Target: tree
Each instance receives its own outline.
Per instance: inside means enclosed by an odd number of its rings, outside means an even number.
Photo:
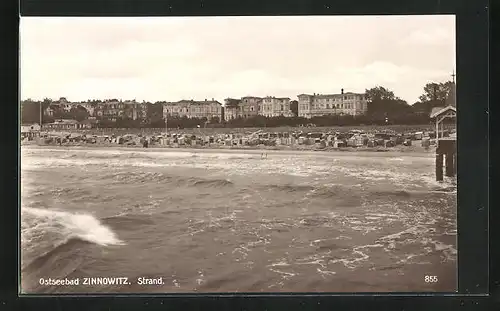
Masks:
[[[52,99],[48,98],[44,98],[44,100],[42,102],[42,108],[44,112],[45,110],[46,109],[52,104],[52,101],[53,103]]]
[[[427,83],[424,87],[424,93],[419,98],[420,102],[424,102],[439,101],[444,102],[448,96],[454,84],[450,81],[443,83],[434,83],[436,82]]]
[[[394,92],[381,86],[378,86],[371,89],[366,89],[366,95],[368,102],[367,118],[363,121],[375,124],[383,124],[397,122],[400,120],[411,118],[413,115],[413,108],[405,101],[394,95]]]
[[[89,117],[89,113],[88,112],[83,106],[79,105],[75,106],[77,107],[72,107],[69,113],[70,116],[74,119],[80,122],[87,119]]]
[[[163,112],[163,106],[161,103],[155,102],[157,103],[148,103],[148,110],[147,108],[149,122],[151,125],[156,124],[154,125],[159,125],[163,124],[164,127]],[[153,126],[151,127],[155,127],[157,126]]]
[[[381,86],[377,86],[375,87],[370,89],[366,89],[365,94],[367,101],[370,102],[382,100],[392,100],[396,99],[396,98],[393,92]]]
[[[28,123],[26,124],[35,123],[39,123],[40,121],[40,111],[39,113],[40,102],[36,102],[29,100],[25,100],[27,101],[21,101],[20,111],[21,115],[21,123]]]
[[[298,115],[298,101],[294,100],[290,102],[290,109],[296,118]]]
[[[116,123],[114,123],[113,127],[122,128],[139,128],[140,126],[140,120],[134,120],[131,118],[125,117],[121,117],[116,120]],[[103,123],[107,125],[112,123],[105,121]]]
[[[412,107],[415,113],[423,115],[429,115],[434,107],[442,107],[446,105],[446,100],[449,95],[451,90],[453,86],[453,82],[449,81],[443,83],[434,83],[436,82],[427,83],[424,87],[424,93],[419,98],[419,102],[414,103]]]

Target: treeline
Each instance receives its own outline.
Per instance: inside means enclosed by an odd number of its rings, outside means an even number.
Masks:
[[[49,116],[42,113],[42,117],[43,123],[49,123],[54,122],[55,119],[73,119],[78,121],[82,121],[88,119],[89,115],[88,111],[83,107],[77,104],[68,111],[61,109],[54,110],[53,116]],[[21,123],[40,123],[40,105],[42,105],[42,111],[43,111],[50,106],[50,103],[42,102],[25,101],[21,103],[20,111],[21,113]]]
[[[292,127],[303,126],[315,126],[319,127],[326,126],[345,126],[368,125],[415,125],[426,124],[430,122],[429,115],[409,114],[393,118],[388,118],[384,116],[372,116],[366,115],[356,116],[346,115],[342,116],[336,115],[320,116],[309,119],[301,117],[272,117],[258,116],[247,118],[237,118],[224,122],[220,122],[216,119],[208,120],[205,118],[169,117],[166,125],[170,129],[199,128],[237,128],[274,127],[288,126]],[[119,119],[115,122],[107,121],[101,121],[98,126],[102,128],[165,128],[165,124],[164,120],[148,123],[142,123],[137,120]]]
[[[114,121],[103,119],[98,120],[98,127],[101,128],[165,128],[166,124],[164,119],[142,120],[139,119],[135,120],[123,117],[125,118],[118,118]],[[221,126],[221,123],[216,119],[209,120],[206,118],[198,118],[176,117],[168,117],[167,122],[168,128],[181,128],[210,127],[214,125]]]
[[[388,118],[384,115],[380,116],[360,115],[361,116],[343,115],[332,115],[312,117],[311,119],[300,117],[271,117],[257,116],[249,118],[237,118],[223,123],[222,126],[225,127],[241,128],[250,127],[273,127],[288,126],[292,127],[303,126],[316,126],[320,127],[325,126],[345,126],[368,125],[409,125],[426,124],[430,122],[429,117],[425,115],[411,114],[403,115],[393,118]]]

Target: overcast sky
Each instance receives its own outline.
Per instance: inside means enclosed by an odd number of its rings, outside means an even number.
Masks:
[[[201,100],[214,98],[222,103],[225,97],[260,96],[277,96],[294,98],[301,93],[340,93],[340,88],[357,93],[378,85],[388,87],[398,96],[412,104],[417,100],[427,82],[443,82],[451,79],[450,75],[455,68],[455,16],[432,16],[272,17],[199,17],[83,18],[21,17],[20,35],[21,99],[66,98],[71,101],[113,98],[145,100],[150,101],[190,99]]]

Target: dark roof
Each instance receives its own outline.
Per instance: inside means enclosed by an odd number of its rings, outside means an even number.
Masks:
[[[244,99],[251,99],[249,98],[258,99],[262,99],[262,97],[254,96],[245,96],[241,98]]]

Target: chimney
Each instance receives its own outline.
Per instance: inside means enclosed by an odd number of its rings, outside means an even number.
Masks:
[[[341,92],[341,94],[344,94],[344,89],[342,87]]]

